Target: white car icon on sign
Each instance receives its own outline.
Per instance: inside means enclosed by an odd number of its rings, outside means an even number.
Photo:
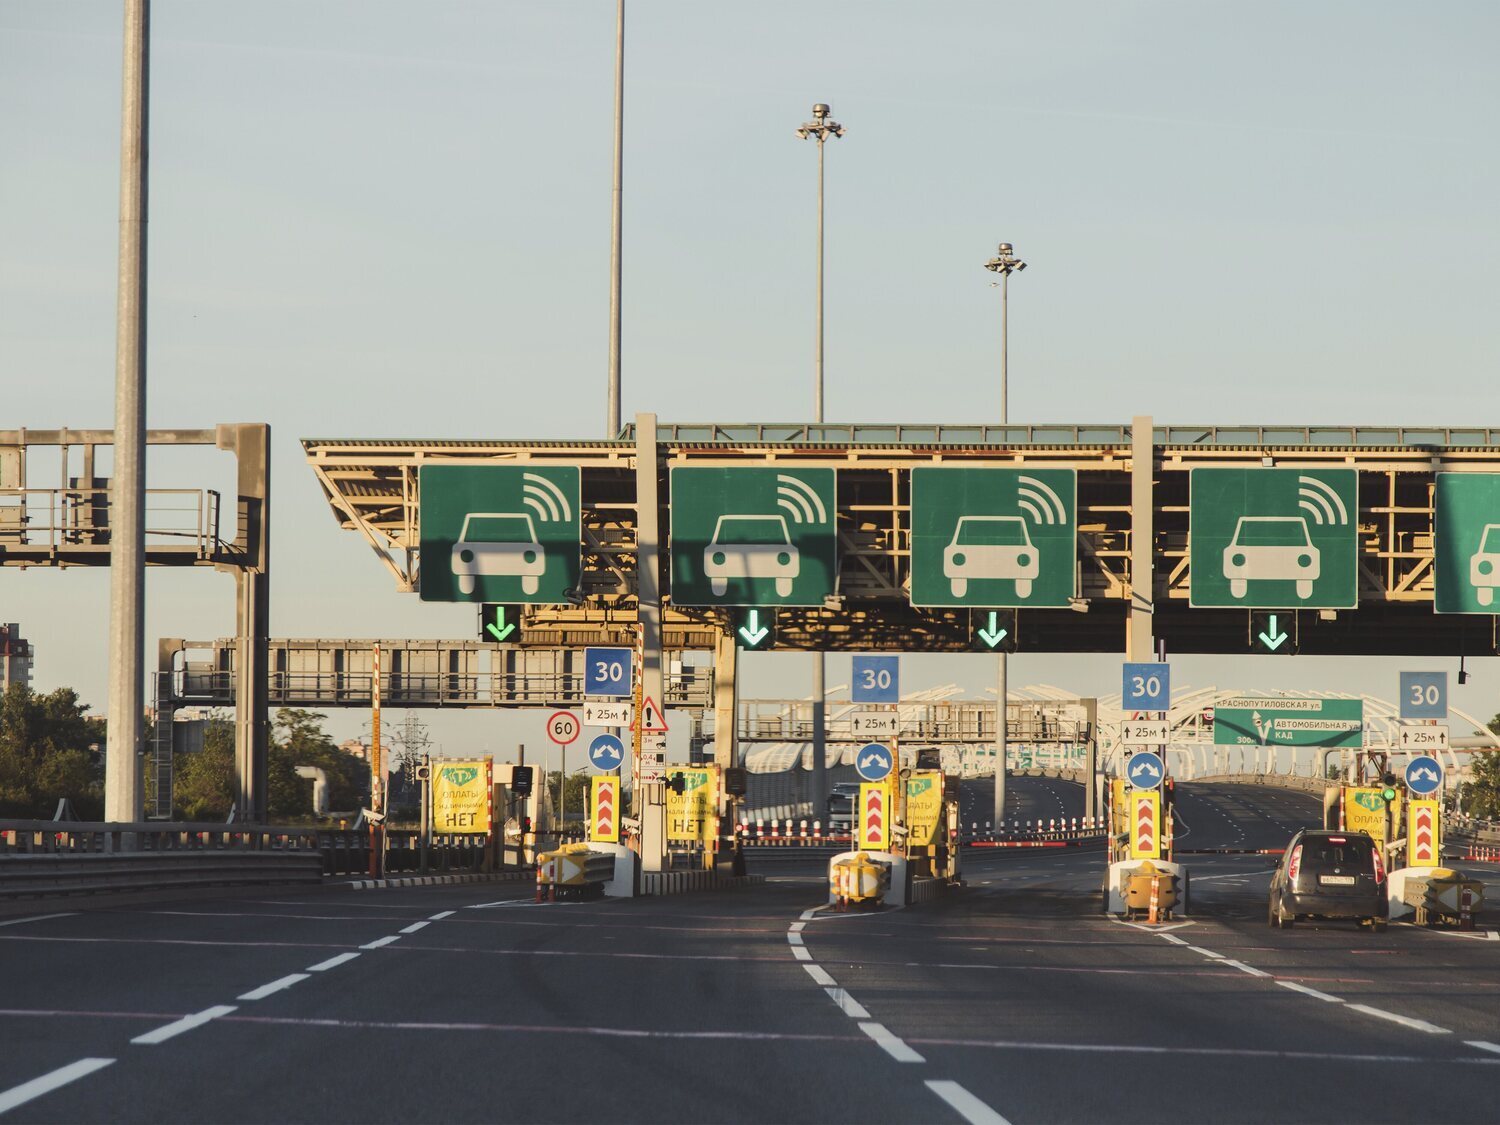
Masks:
[[[1500,524],[1487,524],[1484,529],[1479,549],[1470,559],[1470,582],[1475,589],[1478,603],[1484,607],[1492,604],[1495,588],[1500,585]]]
[[[457,577],[460,592],[466,595],[474,593],[478,576],[520,576],[523,593],[530,595],[536,593],[546,565],[545,553],[537,538],[531,516],[526,513],[468,513],[465,518],[459,540],[451,550],[451,570]]]
[[[1030,538],[1025,521],[1019,516],[966,516],[959,520],[952,540],[944,551],[943,574],[950,582],[953,597],[964,597],[970,580],[1014,579],[1016,595],[1021,598],[1029,597],[1033,582],[1039,575],[1038,553]]]
[[[800,553],[792,544],[785,519],[777,515],[723,515],[718,518],[712,541],[704,550],[704,573],[710,580],[712,592],[717,596],[725,595],[730,578],[774,578],[777,597],[789,597],[800,568]]]
[[[1231,544],[1223,551],[1223,574],[1230,582],[1230,593],[1235,598],[1245,597],[1249,580],[1293,580],[1296,584],[1296,595],[1300,600],[1312,596],[1314,581],[1320,576],[1320,552],[1311,542],[1306,520],[1300,517],[1248,516],[1239,518]]]

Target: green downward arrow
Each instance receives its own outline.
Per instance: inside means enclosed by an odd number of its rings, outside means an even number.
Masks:
[[[760,625],[758,609],[751,609],[748,616],[748,622],[746,626],[741,626],[738,630],[749,646],[753,647],[759,644],[769,633],[769,627]]]
[[[1278,614],[1271,614],[1269,618],[1269,632],[1263,631],[1258,634],[1260,641],[1273,651],[1277,650],[1288,638],[1289,634],[1278,630]]]
[[[506,624],[506,611],[505,606],[495,606],[495,622],[486,623],[485,630],[492,635],[497,642],[502,641],[517,628],[514,622]]]
[[[1008,634],[1008,629],[998,626],[998,612],[990,611],[989,616],[988,629],[981,627],[978,631],[979,638],[990,648],[994,650]]]

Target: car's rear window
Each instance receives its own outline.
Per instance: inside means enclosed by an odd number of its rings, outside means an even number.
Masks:
[[[1313,837],[1302,842],[1302,862],[1304,866],[1313,865],[1340,866],[1370,865],[1371,841],[1366,838],[1346,837],[1335,839]]]

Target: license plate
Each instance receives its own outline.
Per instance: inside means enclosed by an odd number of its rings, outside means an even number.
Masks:
[[[1356,877],[1351,875],[1322,875],[1319,882],[1324,885],[1338,885],[1351,886],[1356,884]]]

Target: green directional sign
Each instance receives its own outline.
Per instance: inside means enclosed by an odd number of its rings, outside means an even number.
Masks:
[[[1066,607],[1076,593],[1076,471],[1053,469],[965,468],[912,468],[911,473],[911,604],[918,607]]]
[[[581,569],[580,471],[576,466],[490,465],[425,465],[419,470],[420,598],[427,601],[562,604],[580,584]]]
[[[1224,699],[1214,708],[1214,744],[1221,746],[1274,746],[1360,748],[1363,740],[1363,700],[1273,697],[1239,697]]]
[[[758,607],[749,607],[736,610],[733,623],[736,643],[740,648],[748,650],[762,650],[771,648],[775,645],[776,629],[776,610]]]
[[[1357,606],[1357,574],[1358,494],[1356,469],[1196,468],[1190,477],[1190,604],[1194,607],[1277,608],[1353,608]]]
[[[517,644],[521,639],[521,605],[508,605],[484,604],[480,606],[479,629],[479,639],[484,642]]]
[[[1294,655],[1297,648],[1297,624],[1295,612],[1274,611],[1252,611],[1250,623],[1251,642],[1253,651],[1285,655]]]
[[[971,610],[971,629],[974,647],[979,651],[1014,653],[1017,649],[1017,612],[1011,609]]]
[[[1437,473],[1436,478],[1434,528],[1434,608],[1437,613],[1500,614],[1500,597],[1495,596],[1500,584],[1500,473]]]
[[[674,605],[729,606],[819,605],[834,592],[837,560],[835,471],[831,469],[733,468],[678,467],[671,470],[671,598]]]

